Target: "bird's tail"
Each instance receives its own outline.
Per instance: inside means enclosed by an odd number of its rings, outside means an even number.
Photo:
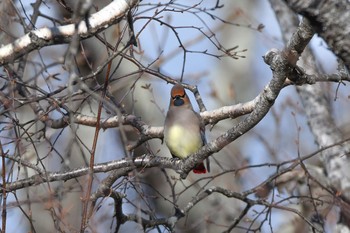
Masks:
[[[206,168],[205,167],[203,162],[201,163],[196,165],[196,166],[193,170],[194,173],[199,174],[203,174],[207,172]]]

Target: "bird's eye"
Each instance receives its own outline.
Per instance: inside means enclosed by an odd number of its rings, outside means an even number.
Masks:
[[[182,96],[180,95],[171,96],[173,97],[171,98],[175,100],[176,99],[181,99],[185,98],[185,94],[186,96],[185,92]]]

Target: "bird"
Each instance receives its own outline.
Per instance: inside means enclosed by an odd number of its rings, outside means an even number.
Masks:
[[[167,112],[164,124],[164,140],[173,157],[184,159],[190,155],[198,151],[202,146],[206,144],[205,131],[205,126],[198,113],[194,111],[189,98],[184,88],[181,84],[175,84],[171,90],[170,102],[168,112]],[[198,163],[193,169],[193,172],[197,174],[202,174],[210,171],[208,159],[207,162],[207,170],[205,167],[203,162]]]

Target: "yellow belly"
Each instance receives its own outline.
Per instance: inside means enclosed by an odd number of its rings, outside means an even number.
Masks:
[[[171,127],[170,127],[169,131],[166,136],[166,143],[168,147],[173,155],[182,159],[187,157],[187,156],[196,152],[201,148],[203,144],[200,132],[192,132],[189,130],[179,125],[175,125]]]

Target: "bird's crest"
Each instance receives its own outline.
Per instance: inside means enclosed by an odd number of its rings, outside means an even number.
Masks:
[[[171,96],[173,99],[177,97],[177,96],[180,97],[184,98],[186,95],[186,93],[184,87],[180,84],[175,84],[171,90]]]
[[[191,109],[192,109],[192,106],[190,101],[185,91],[184,87],[180,84],[175,84],[171,90],[171,93],[170,106],[185,107]]]

